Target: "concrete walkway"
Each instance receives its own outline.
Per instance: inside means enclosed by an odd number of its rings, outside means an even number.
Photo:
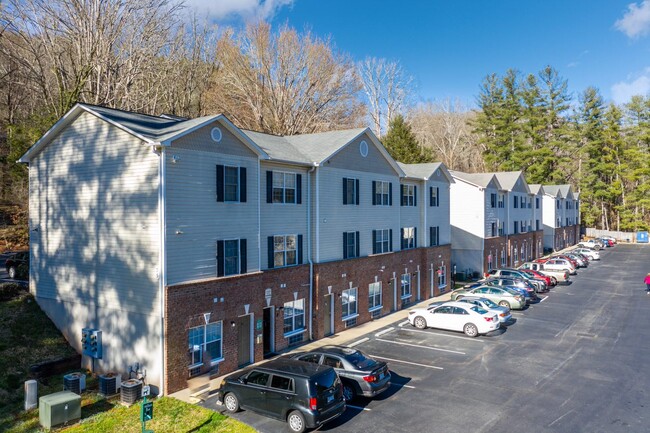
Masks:
[[[432,302],[450,300],[450,296],[451,292],[447,292],[439,296],[424,300],[409,307],[389,314],[382,317],[345,330],[331,336],[312,341],[306,344],[290,349],[278,354],[278,356],[299,351],[308,351],[326,345],[346,345],[353,342],[362,336],[395,323],[405,321],[409,311],[414,308],[423,308]],[[230,373],[196,385],[182,390],[172,394],[170,396],[186,402],[196,403],[205,399],[220,386],[222,379],[227,376],[235,372]],[[252,365],[255,365],[267,361],[267,359]]]

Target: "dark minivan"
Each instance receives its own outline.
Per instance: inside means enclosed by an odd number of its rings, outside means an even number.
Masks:
[[[217,405],[224,405],[229,412],[237,412],[240,408],[246,409],[287,422],[291,432],[302,432],[307,428],[316,428],[342,414],[346,408],[343,396],[341,382],[335,370],[331,367],[313,364],[287,359],[276,359],[247,369],[226,377],[217,391]]]

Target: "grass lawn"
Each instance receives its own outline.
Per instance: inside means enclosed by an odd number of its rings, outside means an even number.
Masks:
[[[23,293],[18,298],[5,302],[0,302],[0,432],[15,433],[32,433],[41,432],[38,409],[23,412],[24,398],[23,381],[30,379],[29,366],[44,360],[68,356],[75,352],[29,294]],[[254,433],[254,429],[233,419],[207,409],[171,398],[164,397],[154,400],[153,420],[147,422],[146,428],[157,433],[174,432]],[[57,432],[122,433],[138,433],[142,431],[140,419],[140,402],[127,408],[119,402],[119,398],[104,399],[97,394],[97,379],[88,374],[86,380],[87,391],[82,395],[81,422],[72,426],[52,429]],[[39,397],[63,390],[63,374],[37,380]]]

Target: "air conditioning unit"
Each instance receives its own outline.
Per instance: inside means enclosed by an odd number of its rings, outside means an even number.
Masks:
[[[77,372],[64,375],[64,390],[72,392],[79,395],[85,390],[86,386],[86,378],[85,374]]]
[[[103,375],[99,375],[99,394],[105,397],[109,397],[117,394],[120,389],[121,383],[121,375],[114,373],[107,373]]]
[[[123,404],[130,405],[134,404],[141,396],[142,386],[142,381],[137,379],[130,379],[121,383],[121,401]]]

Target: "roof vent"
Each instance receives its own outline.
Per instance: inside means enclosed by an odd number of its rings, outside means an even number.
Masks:
[[[222,132],[220,128],[216,127],[215,127],[211,129],[211,136],[212,140],[216,142],[220,142],[222,139]]]
[[[360,153],[362,157],[366,157],[368,154],[368,146],[366,141],[364,140],[360,142],[359,149]]]

